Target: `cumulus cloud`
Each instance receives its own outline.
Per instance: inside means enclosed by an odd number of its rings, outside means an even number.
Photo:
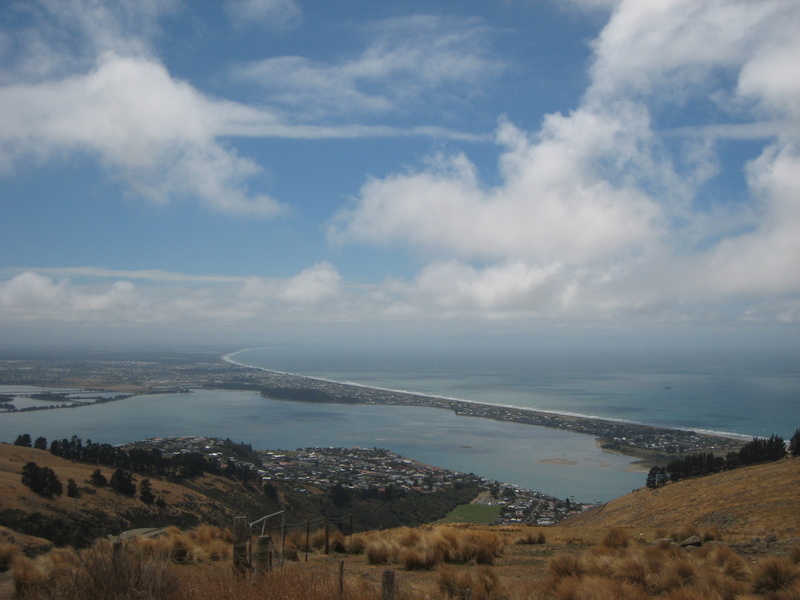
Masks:
[[[3,309],[4,319],[23,320],[31,318],[58,321],[68,321],[85,320],[120,324],[145,318],[148,313],[147,302],[137,294],[136,287],[130,282],[119,280],[99,291],[93,291],[73,286],[69,279],[55,280],[29,271],[17,275],[5,282],[0,282],[0,305]]]
[[[317,306],[336,297],[340,291],[341,277],[336,269],[330,263],[324,262],[302,271],[296,275],[285,280],[269,279],[254,277],[247,279],[240,292],[240,298],[246,302],[253,302],[265,305],[277,302],[296,307],[301,306]]]
[[[425,32],[416,32],[416,44],[400,35],[413,24],[383,24],[376,35],[380,38],[360,59],[333,68],[286,56],[249,67],[252,77],[276,77],[288,97],[283,116],[265,106],[255,107],[210,97],[189,83],[175,78],[152,49],[160,34],[159,19],[181,7],[179,1],[135,1],[37,0],[24,14],[28,17],[18,30],[5,32],[4,67],[0,80],[0,174],[82,153],[96,160],[133,195],[163,204],[179,200],[195,201],[217,212],[269,217],[285,212],[286,207],[274,198],[250,189],[263,172],[262,166],[240,154],[225,140],[234,136],[299,138],[304,139],[412,135],[470,138],[442,127],[333,126],[304,124],[301,107],[330,106],[335,113],[345,104],[357,112],[372,104],[390,104],[416,87],[433,90],[447,81],[472,83],[491,66],[479,49],[468,49],[479,36],[476,25],[459,32],[453,23],[447,33],[426,40]],[[280,28],[297,25],[302,13],[292,0],[229,0],[225,6],[232,18],[240,23],[256,20]],[[385,90],[391,81],[395,91],[372,95],[358,90],[357,81],[378,82]],[[432,17],[417,24],[430,34],[447,28]]]
[[[91,267],[67,270],[73,277],[52,277],[35,270],[27,270],[0,281],[0,321],[8,325],[34,320],[41,322],[94,324],[116,327],[163,325],[182,327],[195,327],[199,321],[212,330],[227,325],[259,328],[293,319],[296,314],[310,315],[319,322],[340,317],[341,301],[345,294],[340,274],[331,264],[323,262],[285,278],[266,278],[202,277],[177,273],[131,271],[112,271]]]
[[[617,161],[621,149],[618,134],[622,124],[582,112],[567,118],[555,114],[549,118],[538,140],[533,141],[510,123],[501,124],[497,139],[506,149],[500,160],[505,181],[495,189],[484,189],[478,180],[474,167],[465,156],[439,157],[427,170],[370,181],[362,188],[358,204],[353,210],[340,214],[338,224],[330,231],[335,240],[352,239],[374,243],[408,243],[413,246],[453,252],[466,259],[510,260],[518,257],[541,264],[589,262],[638,251],[658,234],[660,214],[657,206],[634,187],[614,184],[592,173],[590,162],[604,154]]]
[[[443,306],[479,307],[486,311],[548,310],[551,314],[616,315],[646,312],[669,314],[681,307],[745,299],[762,299],[800,292],[797,232],[800,228],[798,148],[797,29],[800,24],[800,6],[781,0],[756,3],[732,0],[698,3],[687,0],[653,3],[623,0],[612,4],[609,22],[595,41],[590,84],[579,107],[569,113],[546,115],[538,132],[527,133],[504,121],[498,128],[500,184],[486,187],[466,155],[437,156],[421,168],[366,182],[350,207],[339,212],[328,233],[334,241],[419,248],[423,258],[449,257],[426,266],[409,286]],[[704,125],[726,128],[718,122],[699,123],[692,135],[668,131],[668,111],[682,110],[691,103],[706,105],[709,112],[731,120],[731,128],[751,127],[768,140],[760,157],[745,167],[750,197],[734,203],[723,197],[699,199],[702,187],[721,167],[716,155],[719,131],[702,130]]]
[[[322,62],[299,56],[284,56],[255,62],[237,69],[239,79],[251,81],[263,87],[270,102],[294,112],[301,108],[308,117],[317,118],[346,115],[379,114],[412,108],[423,93],[435,92],[440,101],[454,101],[457,93],[470,93],[483,86],[503,69],[502,61],[492,56],[488,48],[486,27],[476,20],[421,15],[389,19],[370,26],[365,33],[370,39],[368,46],[359,56],[335,62]],[[432,98],[426,95],[426,103]]]
[[[157,202],[166,202],[177,197],[197,199],[211,208],[227,212],[272,215],[283,209],[273,198],[248,193],[243,181],[261,171],[256,164],[222,145],[215,136],[219,133],[221,114],[237,108],[207,99],[186,83],[174,80],[160,63],[148,59],[105,54],[91,72],[51,82],[11,85],[0,89],[0,109],[3,115],[0,131],[0,159],[7,169],[24,158],[34,156],[38,161],[49,160],[63,152],[81,151],[94,156],[139,194]]]

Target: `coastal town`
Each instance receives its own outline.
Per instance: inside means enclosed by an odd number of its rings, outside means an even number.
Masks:
[[[321,447],[299,448],[292,450],[256,450],[249,459],[243,459],[230,451],[231,440],[198,436],[150,439],[125,444],[123,448],[156,449],[165,456],[196,453],[202,454],[207,460],[221,464],[233,464],[240,470],[248,470],[256,474],[263,485],[280,484],[290,485],[297,493],[310,494],[338,489],[340,493],[354,492],[384,494],[388,488],[400,493],[413,491],[432,494],[454,487],[474,486],[483,490],[473,502],[498,506],[499,512],[495,524],[502,525],[526,524],[552,525],[569,516],[590,508],[593,504],[576,504],[573,499],[560,499],[514,485],[506,484],[473,474],[462,473],[418,462],[382,448],[347,448]]]
[[[101,401],[122,400],[134,394],[157,393],[188,393],[197,388],[252,390],[272,399],[306,402],[364,404],[425,407],[450,410],[461,416],[490,419],[560,429],[593,436],[603,449],[649,460],[699,452],[710,452],[723,455],[742,446],[744,440],[698,432],[563,414],[382,389],[248,367],[221,360],[217,356],[171,355],[152,360],[0,360],[0,386],[40,386],[44,388],[72,388],[49,396],[43,389],[38,391],[39,400],[18,408],[14,401],[23,395],[4,392],[0,397],[0,412],[5,411],[63,408]],[[85,390],[93,390],[102,396],[88,397]]]

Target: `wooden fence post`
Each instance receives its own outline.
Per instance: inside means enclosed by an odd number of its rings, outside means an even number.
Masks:
[[[305,552],[305,562],[308,562],[309,547],[310,539],[310,521],[307,521],[306,533]]]
[[[324,522],[324,554],[327,555],[329,554],[329,520],[326,515]]]
[[[235,571],[242,574],[248,569],[247,550],[247,521],[246,517],[241,516],[234,517],[233,530],[234,541],[233,542],[233,564]]]
[[[464,593],[464,600],[472,600],[472,593],[471,589],[467,589]]]
[[[339,597],[342,598],[344,597],[344,567],[345,565],[344,560],[339,560],[339,567],[338,571],[339,577]]]
[[[382,600],[395,600],[395,575],[394,571],[388,570],[383,572],[382,595]]]

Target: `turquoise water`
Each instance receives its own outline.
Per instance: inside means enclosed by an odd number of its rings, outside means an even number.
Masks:
[[[800,365],[796,357],[778,354],[735,352],[709,355],[685,353],[614,351],[592,353],[547,351],[513,347],[473,348],[330,346],[283,346],[246,350],[234,354],[232,360],[247,365],[335,380],[498,404],[557,411],[673,427],[763,436],[775,433],[788,439],[800,424]]]
[[[0,440],[11,442],[21,433],[30,433],[33,437],[44,436],[49,440],[78,435],[84,439],[115,444],[146,438],[197,435],[220,437],[247,442],[260,449],[291,449],[308,446],[352,446],[388,448],[405,456],[431,464],[463,472],[469,472],[564,498],[571,496],[580,501],[606,501],[643,485],[645,474],[625,470],[632,460],[597,450],[592,437],[563,431],[475,418],[459,417],[450,411],[428,408],[357,405],[322,405],[266,399],[253,392],[197,390],[189,394],[165,394],[136,397],[106,404],[76,408],[0,414]]]

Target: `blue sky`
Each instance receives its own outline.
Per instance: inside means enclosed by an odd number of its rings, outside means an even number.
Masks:
[[[579,342],[584,335],[662,336],[686,331],[706,341],[775,336],[796,345],[800,315],[800,7],[795,0],[731,1],[524,0],[373,3],[273,0],[173,1],[167,0],[25,0],[0,7],[0,345],[151,344],[243,345],[336,339],[455,338],[461,335],[566,336]]]

